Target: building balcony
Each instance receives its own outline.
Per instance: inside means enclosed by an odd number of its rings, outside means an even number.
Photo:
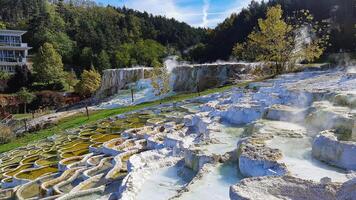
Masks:
[[[0,46],[4,46],[19,47],[28,47],[28,44],[26,43],[13,43],[0,41]]]
[[[15,63],[13,62],[20,63],[25,63],[26,61],[26,59],[25,58],[17,57],[0,57],[0,62]]]
[[[32,48],[30,47],[29,47],[27,43],[1,43],[0,41],[0,49],[7,50],[28,50]]]

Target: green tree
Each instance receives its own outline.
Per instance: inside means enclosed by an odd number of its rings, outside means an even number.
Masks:
[[[101,82],[101,75],[94,69],[90,69],[92,70],[84,70],[82,74],[81,73],[81,78],[80,82],[76,85],[75,90],[78,93],[82,96],[85,97],[89,97],[93,94],[99,89]]]
[[[62,32],[58,32],[46,31],[43,36],[45,41],[46,41],[49,43],[53,44],[53,46],[60,55],[62,56],[63,60],[68,61],[70,61],[75,47],[75,42],[71,40],[67,34]]]
[[[137,64],[139,65],[150,66],[154,66],[154,62],[159,62],[160,64],[162,60],[166,55],[166,48],[157,42],[153,40],[142,40],[142,39],[134,43],[127,43],[120,45],[118,49],[115,54],[115,60],[116,64],[119,68],[126,67],[130,67]]]
[[[316,32],[320,29],[315,29],[310,23],[306,23],[313,19],[310,14],[303,11],[303,18],[297,18],[289,23],[285,22],[282,17],[283,13],[281,6],[279,5],[268,8],[266,19],[258,19],[258,30],[252,32],[248,37],[248,41],[242,44],[237,43],[234,49],[234,55],[240,59],[254,59],[258,61],[273,63],[275,68],[275,73],[278,74],[291,67],[301,61],[306,61],[310,62],[320,57],[325,49],[326,43],[326,35],[318,39]]]
[[[189,50],[189,59],[193,61],[194,62],[201,62],[199,61],[205,57],[206,50],[207,48],[205,44],[200,43],[196,45]]]
[[[85,66],[92,66],[94,58],[94,54],[92,48],[88,47],[84,47],[81,52],[80,56],[80,60],[81,64],[83,64]]]
[[[78,80],[76,75],[74,71],[73,70],[69,72],[66,72],[65,75],[65,82],[68,86],[67,90],[72,91],[73,91],[76,85],[78,84],[79,80]]]
[[[110,69],[111,67],[110,58],[106,51],[104,50],[102,50],[99,55],[97,61],[97,67],[101,72],[107,69]]]
[[[31,103],[35,98],[36,96],[30,92],[24,87],[23,88],[22,87],[18,93],[17,91],[17,96],[19,99],[24,105],[24,113],[27,113],[27,104]]]
[[[33,71],[34,71],[38,80],[47,84],[51,82],[60,81],[62,80],[64,74],[63,67],[62,59],[58,52],[54,49],[53,45],[49,43],[45,43],[39,50],[34,61],[33,67]]]
[[[119,50],[115,52],[115,62],[116,68],[122,68],[129,67],[131,64],[131,58],[130,53],[128,49],[121,49],[123,50]]]
[[[166,48],[157,42],[153,40],[142,40],[138,41],[135,45],[135,58],[139,63],[137,64],[139,64],[147,66],[151,66],[153,67],[156,63],[154,62],[160,62],[161,64],[161,60],[165,57],[166,53]]]
[[[154,60],[153,63],[153,70],[151,79],[152,81],[152,85],[155,91],[155,95],[157,96],[161,96],[167,94],[170,90],[170,82],[169,84],[170,79],[170,75],[166,67],[156,60]]]

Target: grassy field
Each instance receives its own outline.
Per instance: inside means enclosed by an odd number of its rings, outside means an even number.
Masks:
[[[17,138],[10,142],[6,144],[0,145],[0,153],[8,151],[28,144],[32,142],[40,140],[52,135],[63,132],[64,130],[78,127],[82,125],[88,124],[111,116],[119,114],[124,113],[158,105],[161,103],[168,103],[181,101],[199,96],[197,93],[188,93],[186,94],[180,94],[163,99],[160,101],[156,101],[144,103],[137,105],[112,109],[105,110],[95,111],[91,114],[89,120],[85,115],[81,114],[77,114],[63,119],[58,122],[56,126],[33,133],[26,134],[25,136]],[[218,88],[210,89],[200,92],[200,95],[205,95],[217,92],[221,92],[229,89],[233,87],[241,87],[245,86],[249,83],[247,82],[234,85],[226,86]]]

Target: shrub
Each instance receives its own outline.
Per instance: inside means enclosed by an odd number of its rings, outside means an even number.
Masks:
[[[75,90],[77,93],[84,97],[89,97],[93,94],[99,89],[101,82],[101,75],[94,69],[90,70],[84,70],[81,76],[81,78],[80,82],[76,85]]]
[[[14,136],[14,134],[10,127],[2,125],[0,125],[0,144],[5,144],[11,141],[11,140]]]
[[[11,77],[12,76],[8,73],[3,71],[0,71],[0,80],[9,80]]]
[[[36,99],[32,102],[30,106],[32,110],[38,109],[39,107],[43,107],[43,108],[47,107],[52,108],[58,108],[64,105],[65,105],[65,100],[62,94],[58,92],[48,91],[41,91],[36,94]]]

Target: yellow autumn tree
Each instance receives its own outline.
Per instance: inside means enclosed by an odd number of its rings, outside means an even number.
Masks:
[[[170,75],[166,67],[165,67],[159,62],[154,60],[153,63],[153,68],[151,80],[152,80],[152,85],[155,91],[155,95],[157,96],[161,96],[167,94],[170,90],[169,79],[170,81]]]
[[[298,62],[305,61],[310,62],[320,57],[324,51],[326,46],[328,37],[320,33],[321,29],[317,27],[317,23],[313,23],[313,18],[308,11],[305,10],[295,14],[296,18],[289,18],[288,24],[283,18],[283,11],[280,5],[276,5],[267,9],[266,19],[258,19],[258,27],[248,37],[247,42],[241,44],[237,43],[233,49],[233,53],[238,59],[259,61],[272,63],[275,68],[275,73],[279,74],[288,68],[288,66],[293,65]]]

